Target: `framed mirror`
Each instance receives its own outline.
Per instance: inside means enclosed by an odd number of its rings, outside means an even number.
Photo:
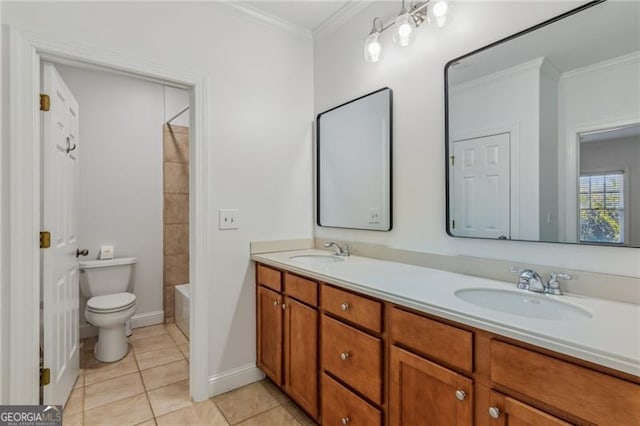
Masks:
[[[453,237],[462,237],[606,245],[620,247],[640,247],[640,2],[594,1],[551,20],[451,61],[445,66],[446,114],[447,231]]]
[[[384,231],[389,231],[392,227],[391,177],[392,143],[392,91],[388,88],[383,88],[321,113],[316,117],[317,135],[317,222],[318,226]]]

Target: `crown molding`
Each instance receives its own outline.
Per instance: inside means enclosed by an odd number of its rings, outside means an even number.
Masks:
[[[311,31],[299,25],[293,23],[289,21],[268,13],[243,2],[233,1],[225,1],[223,3],[253,18],[305,37],[312,38],[313,36]]]
[[[340,27],[370,5],[374,0],[351,0],[326,19],[323,22],[313,29],[312,33],[314,39],[317,39],[327,35]]]

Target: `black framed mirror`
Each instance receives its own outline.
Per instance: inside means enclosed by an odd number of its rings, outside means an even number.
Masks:
[[[318,114],[316,123],[317,129],[316,139],[317,149],[317,189],[316,193],[317,211],[317,224],[320,226],[385,231],[391,230],[392,226],[392,91],[388,88],[383,88]]]
[[[459,237],[592,244],[622,247],[640,247],[640,2],[595,1],[451,61],[445,66],[447,233]]]

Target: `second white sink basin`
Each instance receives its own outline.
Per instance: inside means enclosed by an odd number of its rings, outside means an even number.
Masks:
[[[579,320],[592,318],[592,314],[588,311],[580,307],[553,299],[544,295],[530,294],[514,291],[484,288],[477,289],[463,289],[455,292],[456,297],[469,303],[490,309],[510,314],[539,319],[558,320]]]
[[[304,255],[298,255],[290,257],[289,259],[296,262],[307,264],[317,264],[334,263],[343,261],[343,259],[335,255],[308,254]]]

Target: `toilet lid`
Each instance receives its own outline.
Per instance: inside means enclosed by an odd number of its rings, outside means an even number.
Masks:
[[[88,300],[86,308],[94,312],[111,312],[124,310],[135,304],[136,298],[134,294],[126,292],[93,297]]]

